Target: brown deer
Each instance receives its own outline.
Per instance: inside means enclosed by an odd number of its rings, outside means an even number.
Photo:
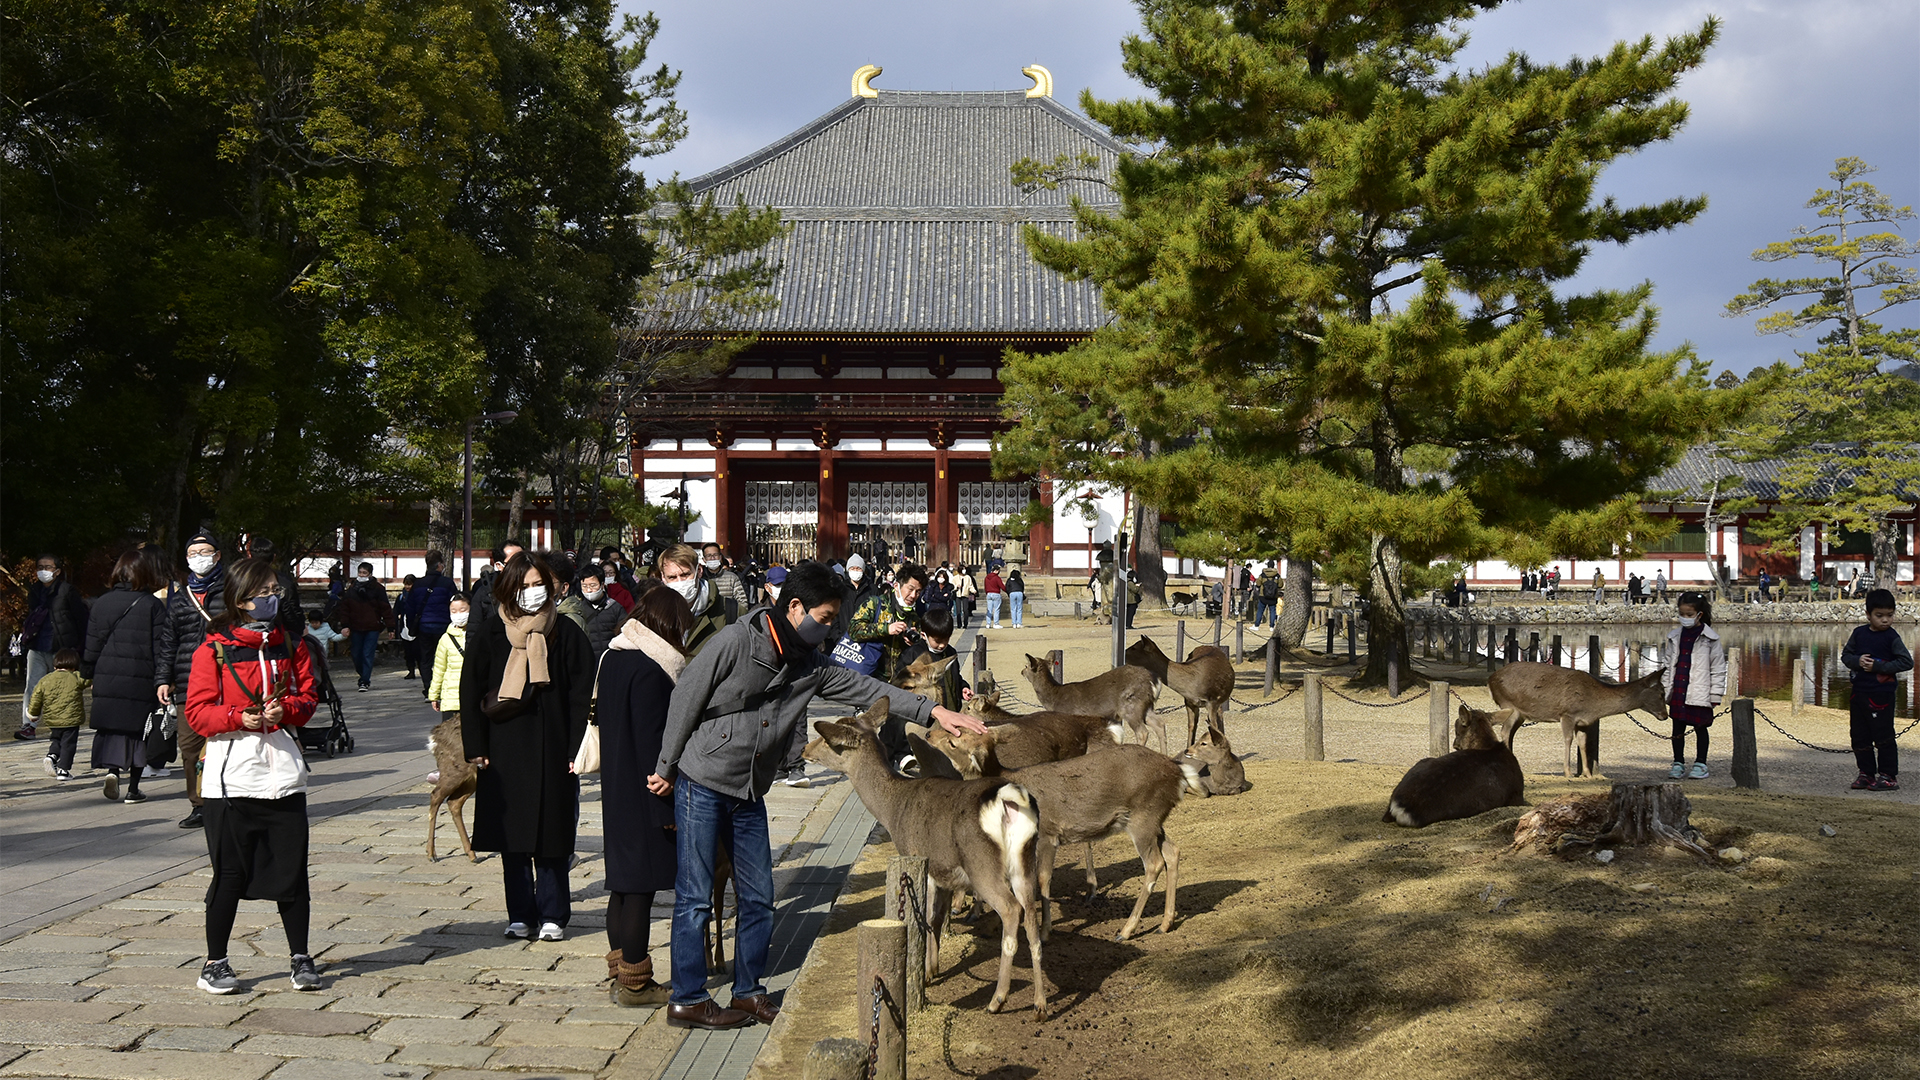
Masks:
[[[1199,739],[1180,757],[1173,760],[1184,767],[1191,764],[1199,770],[1199,778],[1189,786],[1203,797],[1214,795],[1234,795],[1250,789],[1241,761],[1233,752],[1225,734],[1208,731],[1199,732]]]
[[[1235,674],[1231,662],[1213,652],[1184,663],[1171,661],[1152,639],[1144,635],[1124,653],[1129,664],[1150,671],[1157,683],[1164,683],[1181,695],[1189,715],[1189,745],[1196,743],[1201,707],[1206,707],[1208,731],[1224,736],[1224,708],[1234,688]]]
[[[1667,718],[1661,671],[1655,671],[1639,679],[1619,684],[1604,682],[1585,673],[1545,663],[1515,662],[1505,665],[1490,678],[1489,685],[1496,707],[1516,714],[1505,736],[1510,747],[1513,735],[1524,722],[1559,721],[1565,749],[1565,777],[1600,776],[1597,757],[1590,760],[1577,732],[1596,727],[1601,718],[1639,709],[1653,714],[1659,721]]]
[[[477,774],[465,755],[459,715],[449,714],[430,731],[426,749],[434,755],[439,773],[430,798],[429,829],[427,844],[430,861],[437,859],[435,836],[438,814],[443,803],[450,801],[449,811],[463,847],[471,861],[478,862],[462,817],[463,806],[476,790]]]
[[[1144,746],[1129,745],[1090,755],[1037,764],[1007,774],[1032,793],[1039,808],[1039,889],[1045,912],[1042,924],[1042,938],[1050,934],[1052,920],[1051,879],[1057,850],[1064,844],[1086,844],[1088,893],[1098,890],[1091,847],[1096,841],[1125,832],[1133,839],[1145,872],[1141,895],[1116,940],[1126,940],[1136,929],[1163,868],[1166,873],[1167,904],[1159,929],[1164,933],[1171,928],[1175,916],[1179,850],[1165,837],[1164,822],[1190,781],[1185,768]],[[940,742],[910,737],[924,776],[941,776],[951,779],[982,775],[981,770],[995,766],[991,747],[997,728],[984,735],[935,733]]]
[[[1145,669],[1129,665],[1115,668],[1088,680],[1064,684],[1055,681],[1048,661],[1028,654],[1026,673],[1043,710],[1068,714],[1099,716],[1124,724],[1126,730],[1138,735],[1142,743],[1147,742],[1149,729],[1156,735],[1163,755],[1168,750],[1164,722],[1152,712],[1157,690],[1153,675]]]
[[[1071,757],[1117,745],[1124,731],[1119,724],[1098,716],[1081,716],[1051,712],[1017,715],[998,708],[998,693],[984,697],[976,695],[965,703],[962,711],[980,719],[996,732],[995,749],[1001,763],[1009,769]]]
[[[1523,773],[1517,759],[1496,726],[1506,731],[1515,720],[1510,711],[1492,714],[1461,705],[1456,720],[1453,753],[1417,762],[1395,787],[1382,820],[1418,829],[1435,822],[1470,817],[1501,806],[1525,806]]]
[[[889,713],[885,698],[845,723],[822,721],[814,726],[820,737],[807,745],[806,759],[847,774],[863,803],[885,827],[900,853],[926,857],[931,888],[924,902],[930,928],[926,943],[926,976],[930,982],[937,976],[939,947],[954,890],[967,888],[1000,916],[1002,926],[999,978],[987,1010],[999,1012],[1009,995],[1012,964],[1023,924],[1030,948],[1037,1020],[1046,1018],[1046,990],[1042,964],[1038,848],[1039,819],[1031,793],[1023,785],[1004,779],[903,779],[892,773],[875,733]]]

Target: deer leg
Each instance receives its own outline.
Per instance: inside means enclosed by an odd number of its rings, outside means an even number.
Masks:
[[[1565,777],[1569,779],[1575,778],[1578,774],[1576,770],[1576,749],[1575,744],[1576,734],[1575,730],[1570,722],[1562,720],[1562,732],[1565,749]]]
[[[1000,880],[988,887],[976,882],[976,895],[989,904],[1002,920],[1000,965],[995,990],[987,1006],[989,1012],[998,1013],[1009,996],[1013,960],[1017,951],[1019,932],[1023,921],[1018,902],[1005,881]],[[1039,943],[1037,937],[1032,943],[1037,947]]]
[[[1215,740],[1224,743],[1225,738],[1224,727],[1224,700],[1210,700],[1208,704],[1209,708],[1209,729]]]
[[[1192,746],[1196,740],[1199,722],[1199,708],[1197,703],[1188,700],[1186,704],[1189,720],[1189,734],[1187,745]]]
[[[1138,925],[1162,869],[1161,841],[1158,836],[1143,836],[1135,834],[1133,838],[1144,869],[1142,890],[1130,917],[1116,936],[1115,941],[1123,941],[1131,937]]]
[[[1051,881],[1058,850],[1058,843],[1043,834],[1036,846],[1037,899],[1040,909],[1039,927],[1041,938],[1049,937],[1051,932],[1053,908],[1051,893]]]
[[[472,863],[477,863],[477,856],[472,846],[468,832],[463,819],[464,806],[473,793],[470,791],[453,799],[449,807],[452,818],[463,847]]]
[[[1090,903],[1097,894],[1099,886],[1094,863],[1094,848],[1093,841],[1087,841],[1085,849],[1085,874],[1087,886],[1087,898]]]
[[[1179,855],[1179,850],[1177,846],[1165,840],[1163,835],[1161,839],[1161,853],[1166,865],[1166,909],[1159,932],[1166,933],[1170,931],[1175,918]]]
[[[952,891],[936,884],[931,886],[928,899],[929,929],[925,944],[925,980],[930,986],[938,976],[940,944],[948,918],[948,911],[952,898]],[[975,904],[980,903],[976,897]]]
[[[1169,755],[1166,728],[1164,720],[1150,709],[1143,710],[1143,719],[1152,733],[1157,738],[1161,755]]]
[[[437,828],[437,818],[445,797],[437,788],[430,798],[429,821],[429,832],[427,840],[427,847],[430,862],[437,860],[435,841],[435,832]]]
[[[1030,958],[1035,997],[1035,1022],[1045,1021],[1047,1014],[1045,980],[1042,961],[1042,934],[1038,933],[1037,918],[1035,910],[1036,904],[1029,902],[1024,905],[1024,922],[1030,949]]]

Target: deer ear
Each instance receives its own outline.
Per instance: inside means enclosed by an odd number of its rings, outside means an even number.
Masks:
[[[937,677],[942,675],[957,663],[959,657],[955,655],[930,664],[930,669],[927,673]]]
[[[890,699],[886,697],[881,697],[872,704],[869,708],[852,719],[856,725],[868,731],[876,731],[887,718],[890,712]]]
[[[843,752],[854,748],[860,744],[861,733],[853,727],[827,721],[816,723],[816,729],[829,748],[837,752]]]
[[[1458,712],[1458,720],[1463,723],[1467,722],[1471,719],[1472,711],[1465,702],[1460,704]]]

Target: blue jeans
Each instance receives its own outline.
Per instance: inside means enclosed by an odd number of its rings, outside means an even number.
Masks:
[[[1024,592],[1012,592],[1007,594],[1010,602],[1011,623],[1015,627],[1020,627],[1022,623],[1022,614],[1024,599]]]
[[[988,625],[998,627],[1000,620],[1000,615],[1004,593],[991,592],[986,594],[987,601]]]
[[[28,648],[26,652],[26,674],[21,706],[22,710],[21,727],[32,731],[33,725],[29,720],[28,707],[31,702],[33,692],[42,678],[53,670],[53,652]]]
[[[370,685],[380,632],[376,630],[364,632],[353,632],[351,636],[350,650],[360,685]]]
[[[1260,598],[1256,612],[1255,627],[1261,626],[1263,618],[1277,627],[1277,598]]]
[[[714,915],[711,898],[718,844],[723,837],[728,840],[733,860],[737,910],[733,996],[746,997],[767,993],[763,981],[769,956],[774,904],[770,841],[765,804],[757,800],[742,800],[715,792],[683,776],[675,782],[676,855],[675,906],[671,926],[672,1005],[694,1005],[708,999],[705,935]]]

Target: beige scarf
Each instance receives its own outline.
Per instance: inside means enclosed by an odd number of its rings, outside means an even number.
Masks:
[[[541,612],[526,616],[509,615],[503,609],[501,616],[512,650],[505,666],[498,694],[501,700],[520,699],[528,685],[544,685],[550,682],[548,662],[548,634],[557,615],[556,607],[547,606]]]
[[[623,624],[620,634],[610,642],[609,649],[642,652],[659,665],[672,682],[676,682],[690,659],[686,655],[665,641],[639,621],[630,619]]]

